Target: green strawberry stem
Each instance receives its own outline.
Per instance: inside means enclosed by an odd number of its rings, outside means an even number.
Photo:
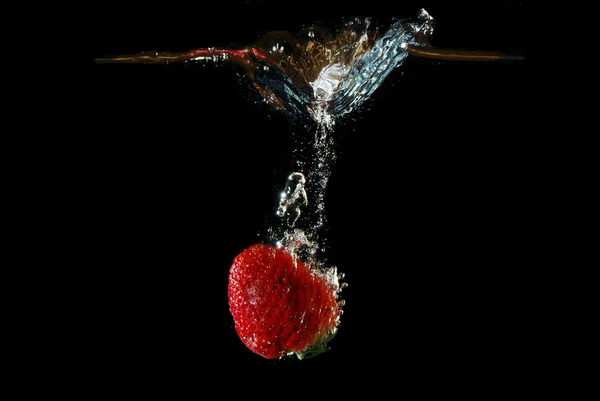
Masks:
[[[299,360],[308,359],[314,357],[323,353],[331,349],[327,345],[330,340],[331,341],[337,332],[337,329],[334,329],[333,332],[323,336],[320,340],[306,349],[302,351],[293,352],[287,355],[294,354],[297,356]]]

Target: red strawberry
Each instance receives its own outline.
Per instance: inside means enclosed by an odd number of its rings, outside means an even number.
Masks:
[[[245,345],[252,351],[268,359],[280,358],[294,353],[301,359],[307,356],[314,356],[326,350],[326,344],[337,331],[342,303],[337,301],[339,289],[338,278],[335,274],[326,274],[320,269],[310,267],[284,249],[262,244],[255,244],[246,249],[235,258],[230,269],[228,289],[229,305],[237,334]]]

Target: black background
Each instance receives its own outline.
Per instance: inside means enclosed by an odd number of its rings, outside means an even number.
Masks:
[[[450,377],[493,378],[515,369],[515,349],[521,341],[521,324],[513,318],[518,271],[524,263],[516,256],[527,240],[524,227],[527,179],[520,174],[528,132],[525,63],[466,63],[410,58],[388,78],[363,108],[337,124],[334,133],[337,157],[326,195],[328,260],[346,274],[345,307],[339,330],[328,352],[310,360],[267,360],[248,351],[236,336],[227,303],[227,273],[234,256],[260,239],[276,208],[276,197],[290,172],[295,135],[312,135],[260,101],[240,80],[236,68],[189,65],[95,65],[93,58],[153,50],[179,52],[202,47],[244,47],[265,31],[298,29],[308,23],[331,24],[349,16],[411,17],[422,7],[437,21],[432,40],[435,46],[525,53],[525,3],[516,1],[464,2],[369,2],[352,6],[342,2],[281,3],[266,1],[224,1],[213,4],[120,6],[105,2],[90,11],[85,32],[90,32],[83,65],[85,96],[77,108],[80,133],[69,141],[77,169],[68,171],[78,193],[71,206],[77,216],[74,232],[83,270],[76,276],[82,299],[81,324],[73,339],[80,342],[81,362],[122,374],[166,374],[199,375],[206,367],[327,369],[366,372],[376,370],[427,378],[439,371]]]

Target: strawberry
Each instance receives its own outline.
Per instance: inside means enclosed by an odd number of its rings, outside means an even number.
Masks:
[[[335,268],[328,273],[317,267],[311,267],[285,249],[263,244],[254,244],[235,257],[229,273],[228,294],[229,306],[238,336],[248,349],[268,359],[273,359],[295,354],[301,359],[316,355],[326,350],[326,343],[336,334],[343,302],[337,300],[340,288]]]

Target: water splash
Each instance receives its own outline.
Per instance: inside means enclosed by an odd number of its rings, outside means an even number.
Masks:
[[[266,100],[275,107],[296,114],[307,113],[311,119],[329,129],[333,127],[336,117],[350,113],[366,101],[384,81],[394,69],[399,67],[408,55],[408,46],[426,46],[433,31],[434,20],[423,8],[415,19],[398,19],[385,29],[373,23],[372,18],[356,18],[346,22],[334,34],[313,26],[295,36],[280,32],[271,32],[258,40],[255,48],[266,57],[255,60],[262,68],[255,69],[254,82]]]
[[[288,247],[289,244],[298,242],[297,239],[301,237],[300,243],[309,244],[312,249],[325,250],[325,239],[321,234],[327,227],[326,204],[325,198],[328,183],[336,157],[334,147],[333,136],[327,135],[324,125],[320,125],[316,131],[308,152],[303,148],[294,149],[295,160],[299,170],[292,173],[288,176],[283,190],[280,194],[279,204],[275,213],[278,219],[271,228],[269,237],[271,242]]]
[[[97,63],[128,63],[167,64],[177,62],[232,62],[242,67],[254,87],[270,105],[293,116],[307,115],[313,120],[329,128],[333,126],[335,117],[349,113],[369,98],[385,79],[408,55],[408,46],[427,46],[433,30],[434,20],[423,8],[415,18],[396,20],[387,27],[375,24],[371,18],[357,18],[344,22],[340,28],[331,32],[317,26],[310,26],[296,34],[285,31],[269,32],[257,39],[253,45],[243,49],[198,49],[183,53],[176,53],[149,51],[134,55],[98,58]]]

